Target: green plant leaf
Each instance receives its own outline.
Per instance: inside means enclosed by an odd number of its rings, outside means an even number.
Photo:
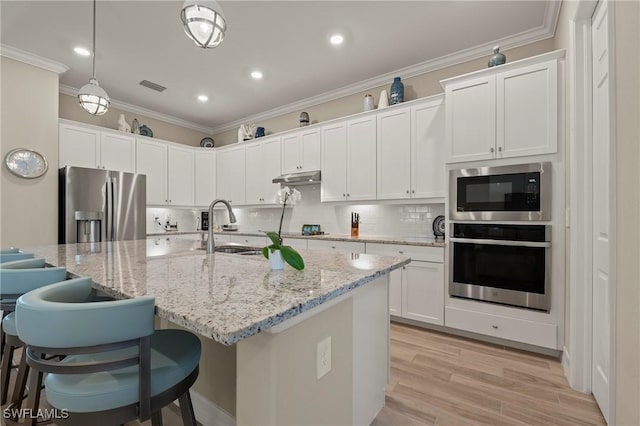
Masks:
[[[273,232],[268,232],[265,234],[269,237],[276,249],[279,249],[280,247],[280,237],[277,233]]]
[[[283,258],[289,265],[298,270],[304,269],[304,262],[300,254],[296,250],[289,246],[284,246],[284,245],[280,247]]]
[[[263,246],[262,253],[265,258],[269,259],[269,251],[272,251],[276,249],[275,245],[272,244],[272,245],[264,247]]]

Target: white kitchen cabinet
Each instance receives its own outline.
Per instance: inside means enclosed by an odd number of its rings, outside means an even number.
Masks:
[[[168,158],[167,195],[169,205],[182,206],[194,206],[194,153],[192,148],[183,148],[169,145],[167,153]]]
[[[102,131],[88,127],[78,126],[65,123],[61,123],[59,127],[59,166],[73,166],[105,169],[126,172],[135,172],[136,166],[135,153],[136,155],[135,138],[131,135]]]
[[[216,168],[217,197],[226,200],[235,205],[245,205],[245,144],[220,149],[217,153]]]
[[[446,120],[447,162],[451,163],[544,154],[551,154],[557,152],[558,135],[559,89],[559,57],[557,51],[501,66],[441,81],[445,88]]]
[[[255,236],[235,235],[229,234],[229,242],[253,247],[257,247],[261,248],[268,245],[268,239],[265,235],[264,237],[259,236]]]
[[[321,202],[340,201],[374,200],[376,196],[376,116],[368,116],[360,118],[331,124],[322,128],[322,173]]]
[[[440,247],[432,247],[371,243],[367,243],[366,248],[367,254],[374,254],[410,257],[413,261],[401,269],[392,272],[390,280],[389,301],[390,314],[395,316],[431,324],[444,325],[444,295],[445,291],[444,278],[444,249]]]
[[[443,96],[436,96],[427,101],[411,107],[411,124],[412,128],[411,137],[411,198],[432,198],[445,197],[446,189],[445,148],[445,109]]]
[[[395,107],[377,115],[377,199],[397,199],[410,198],[410,185],[411,173],[410,169],[411,149],[411,112],[410,107],[400,108]]]
[[[320,132],[320,128],[313,128],[289,133],[282,136],[282,159],[281,170],[282,174],[309,171],[320,170],[321,145]]]
[[[195,195],[195,206],[207,206],[216,199],[216,151],[207,148],[195,151],[194,167],[195,169],[194,175]]]
[[[307,242],[308,249],[319,250],[334,250],[347,253],[365,253],[365,243],[360,242],[346,241],[339,241],[321,240],[309,239]]]
[[[422,102],[403,108],[390,110],[377,115],[377,199],[441,198],[445,197],[445,188],[446,174],[444,166],[444,145],[445,141],[444,128],[444,107],[442,94],[426,99]]]
[[[272,138],[260,138],[265,139],[246,144],[245,152],[246,166],[246,204],[256,204],[265,205],[278,203],[277,196],[279,189],[279,185],[272,183],[272,180],[281,174],[281,140],[279,136]]]
[[[136,138],[136,148],[137,152],[136,159],[136,173],[146,174],[146,180],[147,186],[146,190],[147,194],[147,205],[168,205],[167,188],[167,146],[166,144],[144,138]]]

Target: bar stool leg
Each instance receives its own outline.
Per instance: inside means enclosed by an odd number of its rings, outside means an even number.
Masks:
[[[9,344],[5,344],[5,345],[2,357],[1,368],[1,375],[2,375],[0,391],[0,404],[6,404],[8,397],[8,391],[10,379],[10,374],[12,365],[12,361],[15,348]]]
[[[151,420],[152,426],[163,426],[162,413],[160,408],[159,410],[151,414]]]
[[[190,396],[190,392],[188,390],[184,394],[179,397],[179,402],[183,423],[184,426],[197,426],[197,425]]]
[[[27,357],[26,353],[26,349],[24,349],[22,354],[18,368],[18,373],[14,387],[11,402],[12,408],[19,409],[21,408],[23,399],[25,398],[25,393],[27,380],[30,368],[26,362]]]
[[[34,370],[29,378],[29,392],[27,400],[27,408],[31,410],[32,413],[37,413],[39,407],[40,393],[43,377],[43,373],[38,371]],[[37,422],[37,417],[33,416],[25,419],[25,425],[30,426],[35,426]]]

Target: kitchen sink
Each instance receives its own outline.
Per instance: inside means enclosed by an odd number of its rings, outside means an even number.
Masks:
[[[236,244],[227,244],[223,245],[214,247],[214,252],[233,254],[244,255],[258,255],[262,254],[262,248],[258,247],[245,246]],[[206,247],[199,247],[195,250],[206,250]]]

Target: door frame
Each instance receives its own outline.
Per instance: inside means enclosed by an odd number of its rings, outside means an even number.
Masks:
[[[592,112],[593,102],[592,98],[591,31],[591,19],[598,2],[594,0],[579,0],[574,16],[570,18],[569,85],[569,98],[573,106],[569,112],[570,133],[569,137],[570,179],[570,241],[569,266],[570,270],[569,287],[569,323],[570,331],[568,346],[565,350],[565,372],[572,387],[583,392],[591,392],[592,369],[592,276],[593,233],[592,194],[593,186],[591,168],[593,160]],[[609,424],[615,424],[616,344],[616,272],[615,268],[616,202],[615,175],[610,190],[612,195],[611,234],[613,238],[610,255],[611,260],[610,319],[610,413]],[[615,116],[615,52],[614,1],[607,1],[608,10],[609,46],[610,123],[611,159],[610,172],[614,174],[616,161]]]

